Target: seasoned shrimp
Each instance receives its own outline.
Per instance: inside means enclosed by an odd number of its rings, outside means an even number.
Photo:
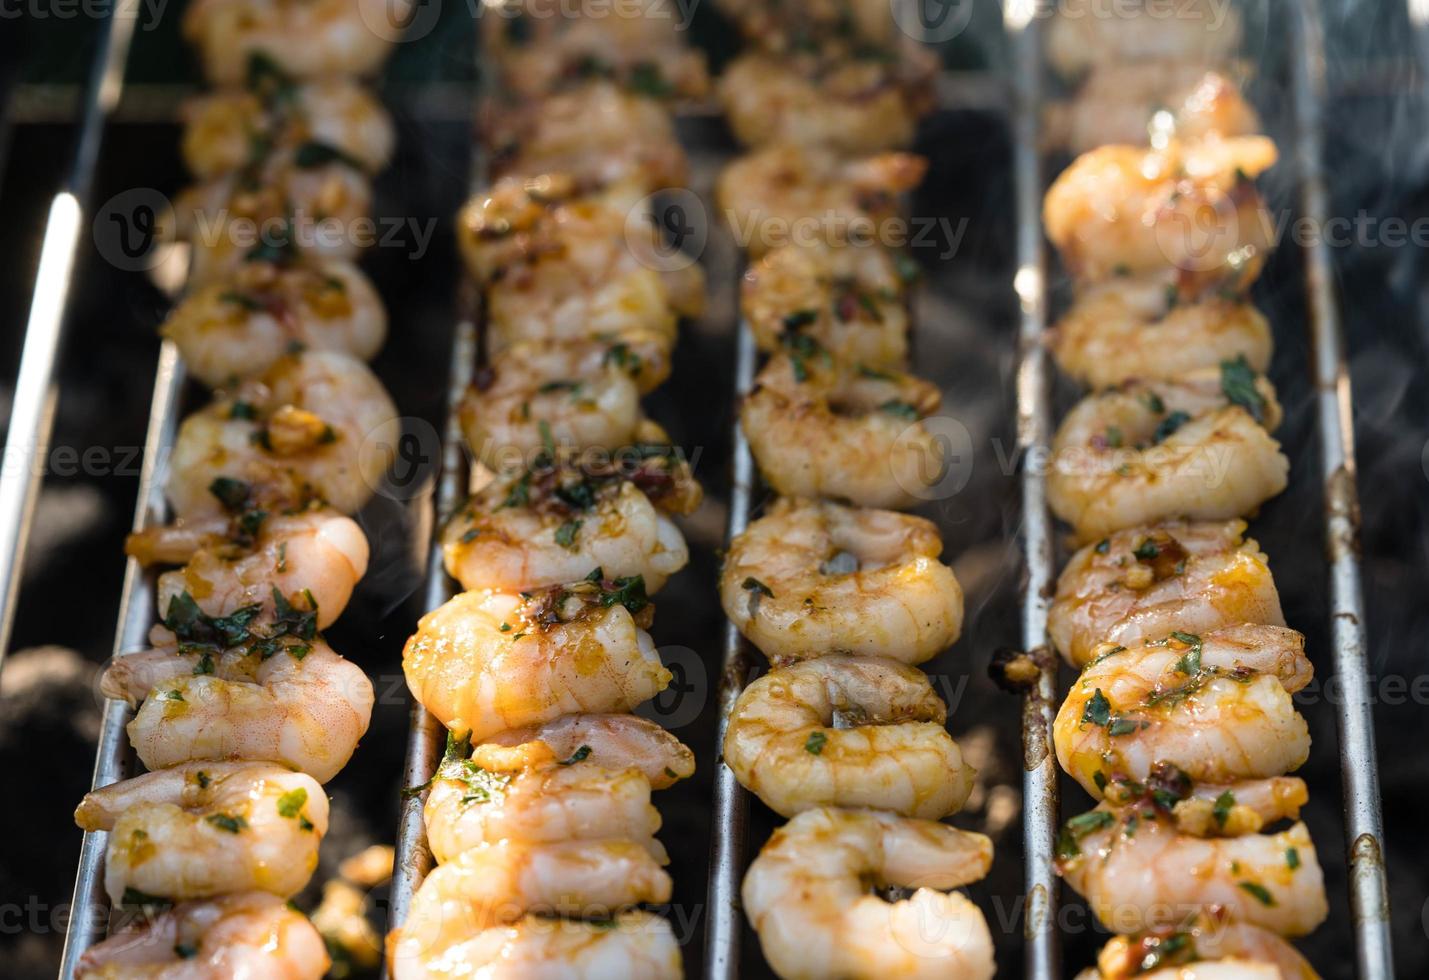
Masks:
[[[1285,626],[1278,593],[1265,556],[1254,539],[1243,539],[1246,523],[1238,519],[1218,522],[1169,521],[1118,532],[1078,551],[1063,569],[1049,614],[1048,633],[1058,651],[1075,667],[1085,666],[1101,642],[1130,646],[1180,630],[1191,633],[1205,633],[1223,627],[1246,623]]]
[[[371,360],[386,338],[388,320],[385,307],[369,279],[354,265],[343,260],[304,262],[247,261],[229,274],[193,290],[175,307],[161,327],[161,333],[176,343],[191,374],[208,386],[218,388],[265,373],[285,355],[300,347],[344,352],[362,360]]]
[[[1074,277],[1095,282],[1117,275],[1140,275],[1174,268],[1187,279],[1218,290],[1229,280],[1239,288],[1253,281],[1269,250],[1271,225],[1264,201],[1252,180],[1276,162],[1275,144],[1261,135],[1189,143],[1171,141],[1162,149],[1117,145],[1100,147],[1078,157],[1056,180],[1046,194],[1043,212],[1047,233]]]
[[[1258,979],[1266,967],[1265,980],[1319,980],[1318,974],[1295,948],[1274,933],[1256,926],[1230,919],[1221,909],[1200,913],[1174,926],[1166,926],[1112,939],[1100,951],[1097,971],[1090,971],[1083,980],[1132,980],[1136,978],[1154,977],[1166,980],[1204,980],[1201,972],[1186,972],[1180,968],[1194,964],[1197,971],[1204,965],[1217,966],[1234,964],[1234,970],[1209,976],[1223,976],[1230,980]]]
[[[345,354],[329,351],[309,351],[285,357],[260,378],[243,384],[229,397],[221,397],[182,422],[172,455],[166,492],[179,519],[193,520],[265,510],[271,513],[323,500],[343,513],[355,513],[372,496],[389,464],[400,428],[396,408],[378,379],[365,364]]]
[[[851,160],[843,159],[826,150],[784,144],[767,146],[737,159],[722,170],[716,186],[717,201],[740,246],[755,260],[773,249],[790,243],[809,244],[819,242],[868,244],[884,242],[880,232],[895,213],[894,197],[920,183],[928,164],[924,158],[904,153],[886,153]]]
[[[761,350],[771,352],[790,344],[790,337],[807,336],[837,357],[873,368],[900,367],[906,362],[908,321],[905,293],[906,284],[917,268],[910,259],[875,244],[859,246],[817,242],[809,244],[789,244],[770,251],[746,272],[741,285],[741,307]]]
[[[666,188],[687,186],[689,170],[686,155],[676,136],[671,116],[657,100],[625,92],[612,82],[597,80],[540,100],[520,112],[521,105],[494,107],[488,122],[492,145],[500,148],[492,164],[493,177],[566,173],[585,186],[600,186],[627,183],[639,188],[641,195]]]
[[[509,459],[530,460],[548,442],[581,450],[590,448],[615,449],[637,442],[646,426],[639,398],[669,376],[669,338],[652,331],[632,330],[596,338],[518,342],[498,353],[479,373],[461,401],[460,418],[468,444],[487,467],[498,472],[510,469]]]
[[[105,695],[142,706],[127,728],[131,743],[147,768],[156,769],[194,760],[241,760],[279,762],[325,783],[346,764],[369,724],[374,698],[371,682],[359,667],[336,654],[321,638],[288,636],[258,638],[250,636],[247,646],[222,651],[190,644],[120,655],[105,670],[100,687]]]
[[[797,4],[769,3],[765,0],[718,0],[715,7],[739,29],[745,39],[763,50],[781,54],[793,51],[805,51],[814,46],[823,51],[846,53],[857,50],[871,57],[887,54],[899,37],[897,23],[891,15],[891,7],[883,0],[802,0]]]
[[[378,68],[399,36],[414,4],[410,0],[198,0],[187,7],[183,22],[183,35],[198,51],[208,81],[218,85],[240,83],[251,74],[254,60],[261,59],[288,75],[304,78],[370,74]]]
[[[1224,62],[1239,48],[1242,37],[1242,19],[1235,6],[1208,0],[1182,0],[1176,5],[1117,12],[1113,15],[1094,0],[1062,0],[1056,17],[1049,27],[1046,40],[1048,61],[1065,77],[1073,78],[1103,63],[1144,62],[1162,64],[1190,63],[1202,66]]]
[[[805,978],[932,978],[962,980],[993,977],[994,969],[991,934],[979,909],[961,895],[945,891],[983,878],[991,865],[992,845],[987,837],[930,821],[910,819],[880,812],[823,808],[803,812],[775,832],[747,872],[742,889],[743,902],[770,966],[785,980]],[[871,892],[871,887],[917,888],[909,899],[891,903]]]
[[[652,5],[631,5],[617,11],[598,0],[521,0],[504,5],[501,16],[480,19],[486,42],[484,52],[496,62],[503,90],[527,98],[540,98],[597,77],[611,79],[629,92],[654,98],[699,99],[708,94],[709,78],[704,53],[687,46],[676,29],[675,14]]]
[[[886,659],[833,656],[791,664],[763,676],[742,691],[731,716],[724,744],[724,758],[742,784],[785,817],[821,806],[872,807],[917,818],[938,819],[960,809],[972,788],[976,774],[944,727],[947,710],[922,671]]]
[[[736,137],[747,146],[760,146],[777,141],[827,148],[843,154],[863,154],[904,148],[912,142],[919,117],[931,106],[931,76],[936,64],[927,56],[914,63],[865,58],[834,59],[803,53],[774,55],[756,52],[737,57],[725,70],[717,84],[717,95]]]
[[[452,929],[431,948],[422,948],[400,931],[389,938],[389,958],[394,980],[437,980],[468,972],[485,980],[679,980],[683,975],[681,952],[666,919],[637,909],[594,922],[555,919],[529,915],[509,924],[490,927],[477,932]]]
[[[245,168],[252,162],[257,142],[261,147],[313,155],[333,151],[359,163],[369,173],[377,173],[388,163],[396,139],[390,116],[369,89],[350,78],[328,78],[298,85],[275,67],[261,61],[251,64],[245,87],[225,89],[189,100],[180,109],[185,123],[182,147],[186,166],[197,178],[205,180]]]
[[[1198,782],[1221,784],[1240,779],[1277,776],[1303,765],[1309,753],[1310,735],[1290,696],[1310,682],[1312,671],[1301,634],[1281,627],[1246,625],[1215,630],[1199,635],[1179,631],[1129,647],[1107,644],[1099,647],[1060,708],[1053,728],[1057,754],[1063,769],[1094,795],[1101,795],[1108,780],[1122,775],[1143,781],[1156,763],[1173,763]]]
[[[1140,804],[1113,809],[1106,804],[1066,821],[1058,842],[1058,871],[1071,887],[1086,899],[1103,924],[1114,931],[1130,933],[1176,925],[1205,908],[1219,908],[1234,920],[1290,936],[1305,935],[1325,920],[1328,910],[1321,869],[1307,828],[1299,821],[1283,832],[1225,837],[1204,837],[1181,833],[1150,792]]]
[[[662,864],[667,863],[666,853],[654,837],[661,824],[659,812],[650,803],[651,784],[637,768],[607,768],[588,745],[567,758],[559,758],[541,742],[520,754],[519,763],[492,766],[489,761],[448,756],[433,778],[423,814],[433,854],[439,862],[448,862],[464,851],[503,840],[536,843],[581,840],[622,839],[641,844]]]
[[[1132,279],[1119,278],[1087,288],[1049,334],[1049,346],[1061,370],[1072,378],[1099,389],[1134,380],[1173,380],[1190,372],[1243,358],[1255,372],[1263,372],[1271,362],[1272,338],[1268,320],[1245,299],[1214,296],[1181,302],[1174,285],[1168,285],[1163,278]]]
[[[333,160],[327,152],[311,154],[275,152],[241,171],[228,173],[184,189],[173,200],[173,225],[164,232],[191,245],[190,281],[201,285],[236,274],[244,263],[255,258],[290,258],[296,255],[322,259],[350,260],[357,257],[365,237],[358,233],[370,218],[373,192],[369,176],[346,160]]]
[[[458,219],[458,241],[468,268],[486,290],[492,346],[497,350],[525,340],[576,340],[636,330],[674,340],[677,316],[695,316],[703,309],[704,279],[698,264],[662,263],[656,250],[658,231],[638,187],[630,183],[587,193],[567,174],[507,177],[468,203]]]
[[[727,616],[774,664],[841,653],[888,658],[910,664],[926,661],[952,644],[960,633],[963,616],[963,593],[951,569],[936,559],[943,546],[935,526],[925,519],[886,511],[852,508],[832,503],[781,498],[730,544],[721,575],[721,601]]]
[[[180,901],[254,889],[287,898],[305,887],[318,862],[318,845],[328,826],[328,799],[314,778],[271,763],[237,762],[192,762],[118,782],[87,794],[74,814],[77,824],[86,831],[106,830],[110,833],[106,864],[105,888],[113,903],[143,901],[146,896]]]
[[[1047,492],[1052,512],[1073,526],[1081,543],[1118,531],[1178,516],[1212,521],[1243,516],[1286,488],[1289,463],[1271,433],[1281,421],[1281,410],[1269,380],[1255,374],[1244,361],[1230,361],[1215,369],[1193,372],[1174,382],[1132,382],[1084,399],[1067,414],[1054,437]]]
[[[740,406],[740,422],[763,477],[776,491],[787,496],[833,498],[868,507],[901,508],[916,504],[920,493],[940,480],[945,466],[942,445],[922,423],[941,407],[941,394],[935,385],[911,375],[833,360],[811,337],[788,335],[786,349],[769,360]]]
[[[213,519],[194,523],[199,527],[211,527],[218,533],[194,534],[196,527],[184,524],[153,528],[129,536],[125,551],[146,565],[161,561],[184,564],[184,568],[160,574],[157,585],[158,612],[167,618],[177,599],[182,607],[191,603],[205,615],[217,619],[238,613],[249,623],[272,623],[277,610],[273,595],[301,597],[299,605],[312,605],[318,630],[331,625],[345,608],[356,584],[365,573],[369,555],[368,541],[357,523],[331,509],[322,508],[272,516],[255,511],[226,523]]]
[[[1258,115],[1242,95],[1238,86],[1220,72],[1206,72],[1204,63],[1137,62],[1104,64],[1094,68],[1068,104],[1049,106],[1047,127],[1052,143],[1078,155],[1102,146],[1118,144],[1134,145],[1174,138],[1190,141],[1215,137],[1251,136],[1262,131]]]
[[[448,523],[442,534],[446,568],[465,588],[526,591],[580,580],[597,567],[611,580],[642,576],[646,590],[655,592],[689,561],[684,537],[667,514],[691,514],[703,496],[677,449],[663,441],[633,445],[610,453],[576,455],[558,450],[556,460],[543,453],[527,468],[501,476],[472,497]]]
[[[606,769],[636,769],[643,773],[653,789],[662,789],[695,773],[694,753],[670,733],[653,722],[630,714],[576,713],[540,725],[506,730],[473,747],[472,760],[484,768],[498,770],[525,763],[535,755],[543,759],[546,751],[558,759],[567,759],[586,754],[591,762]]]
[[[637,623],[632,612],[648,627],[650,613],[638,580],[617,582],[588,581],[522,596],[499,593],[464,592],[422,618],[404,650],[403,669],[412,694],[455,734],[469,733],[475,743],[511,728],[543,724],[573,712],[626,712],[662,691],[673,677],[661,663],[651,637]]]
[[[222,978],[263,977],[279,980],[320,980],[332,964],[322,938],[306,917],[290,907],[282,898],[265,892],[245,892],[203,901],[187,902],[142,919],[136,928],[122,930],[85,951],[76,969],[74,980],[218,980]]]
[[[608,919],[621,910],[642,903],[668,902],[672,885],[668,875],[641,845],[622,840],[578,840],[535,844],[513,841],[483,844],[439,865],[416,891],[406,922],[388,938],[393,961],[426,960],[488,928],[521,920],[527,913],[558,914],[568,918]]]

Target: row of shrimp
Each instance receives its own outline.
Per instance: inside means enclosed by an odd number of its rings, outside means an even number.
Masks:
[[[1228,58],[1240,42],[1238,21],[1218,22],[1211,4],[1187,4],[1187,17],[1060,18],[1049,33],[1049,55],[1058,70],[1083,81],[1063,135],[1080,154],[1050,187],[1044,202],[1045,228],[1075,282],[1074,302],[1050,334],[1051,351],[1064,374],[1095,389],[1064,418],[1055,436],[1047,498],[1081,546],[1060,575],[1048,622],[1050,642],[1081,673],[1057,714],[1053,734],[1059,764],[1098,802],[1094,809],[1065,821],[1057,842],[1057,870],[1115,937],[1085,979],[1257,977],[1303,980],[1316,974],[1285,938],[1306,935],[1328,915],[1322,872],[1299,810],[1308,798],[1305,782],[1288,774],[1307,760],[1311,736],[1292,699],[1313,677],[1302,635],[1287,628],[1266,556],[1246,533],[1245,517],[1286,487],[1288,464],[1272,434],[1283,414],[1264,372],[1271,356],[1271,328],[1246,295],[1267,254],[1266,206],[1253,180],[1277,158],[1236,86],[1205,66]]]
[[[669,921],[649,908],[670,901],[673,886],[651,794],[693,774],[694,754],[666,729],[631,713],[672,681],[649,633],[655,612],[650,597],[688,562],[688,547],[674,519],[699,507],[702,493],[682,452],[642,410],[642,397],[668,378],[679,320],[700,313],[705,287],[698,265],[662,262],[650,196],[686,183],[689,165],[675,136],[667,100],[697,96],[707,84],[702,58],[685,48],[653,9],[553,4],[532,0],[483,21],[483,57],[499,75],[482,125],[493,181],[474,196],[457,218],[458,244],[482,299],[485,357],[458,408],[476,471],[475,491],[448,518],[440,534],[446,570],[465,590],[422,618],[404,650],[403,669],[412,693],[450,732],[446,755],[422,793],[427,839],[438,865],[419,885],[407,916],[387,938],[388,965],[395,980],[457,976],[662,980],[683,976],[682,953]]]
[[[341,615],[369,564],[369,541],[353,517],[379,488],[397,440],[397,408],[366,363],[384,341],[387,325],[382,299],[350,258],[291,239],[246,244],[222,231],[191,241],[190,287],[160,331],[178,347],[188,372],[215,391],[211,403],[182,421],[169,461],[165,489],[175,522],[133,534],[125,550],[144,567],[171,566],[157,577],[158,622],[150,632],[151,649],[117,655],[102,676],[102,691],[138,709],[126,732],[147,773],[89,792],[75,813],[82,829],[108,832],[104,884],[110,900],[139,914],[84,954],[76,971],[79,978],[280,976],[298,980],[323,977],[331,962],[322,935],[288,900],[308,886],[330,818],[324,785],[348,762],[369,724],[375,693],[365,672],[330,648],[321,632]],[[328,182],[364,188],[393,151],[393,126],[381,104],[356,78],[377,69],[393,40],[374,37],[356,7],[343,3],[267,4],[244,0],[200,0],[188,8],[184,26],[215,89],[185,106],[184,157],[200,185],[185,194],[195,222],[219,227],[251,202],[275,202],[284,218]]]
[[[728,720],[722,757],[740,783],[789,822],[777,830],[747,870],[741,897],[769,967],[782,978],[987,978],[994,973],[991,935],[980,909],[955,889],[984,877],[991,863],[991,840],[940,822],[967,802],[977,774],[945,727],[948,708],[918,666],[953,644],[962,629],[963,596],[933,523],[905,513],[942,474],[942,448],[925,422],[941,409],[940,389],[908,372],[910,285],[918,268],[909,256],[886,247],[878,229],[898,216],[898,196],[920,182],[927,162],[905,151],[927,106],[928,50],[902,43],[886,4],[751,4],[732,0],[722,5],[744,31],[751,50],[733,60],[717,86],[733,132],[751,151],[727,167],[718,181],[719,205],[751,264],[742,282],[741,312],[766,360],[739,407],[740,423],[764,482],[779,496],[729,544],[720,579],[721,606],[745,638],[769,659],[770,670],[743,689]]]

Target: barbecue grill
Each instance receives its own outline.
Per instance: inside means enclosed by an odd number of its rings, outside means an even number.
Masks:
[[[914,369],[945,389],[945,414],[967,438],[965,483],[920,510],[940,523],[949,559],[968,593],[969,622],[957,646],[926,666],[951,708],[949,727],[964,745],[982,746],[985,784],[974,808],[953,821],[989,832],[998,844],[992,876],[970,890],[994,930],[1001,974],[1053,979],[1088,965],[1099,940],[1078,901],[1063,902],[1051,861],[1062,808],[1049,728],[1069,676],[1045,645],[1046,614],[1063,549],[1035,459],[1072,394],[1053,379],[1041,341],[1064,278],[1049,258],[1040,225],[1042,191],[1061,164],[1044,149],[1042,111],[1058,91],[1043,67],[1039,38],[1047,5],[1009,0],[1001,11],[979,4],[966,31],[947,43],[937,111],[924,125],[917,147],[933,164],[907,213],[968,223],[936,249],[912,249],[926,277],[914,300]],[[1358,489],[1399,502],[1423,497],[1424,470],[1397,474],[1413,491],[1384,487],[1386,470],[1372,466],[1373,482],[1358,476],[1351,356],[1368,349],[1374,317],[1418,315],[1394,304],[1418,297],[1404,284],[1371,301],[1374,277],[1343,270],[1356,259],[1324,241],[1282,241],[1254,295],[1274,326],[1278,352],[1270,373],[1288,410],[1281,438],[1292,461],[1291,488],[1251,526],[1275,569],[1290,626],[1305,632],[1321,683],[1334,677],[1339,695],[1301,706],[1315,733],[1308,814],[1337,914],[1301,946],[1326,977],[1414,975],[1428,966],[1419,919],[1422,883],[1398,890],[1381,812],[1375,707],[1379,674],[1413,669],[1384,647],[1413,644],[1418,612],[1375,601],[1384,573],[1362,570]],[[755,342],[737,318],[738,257],[710,204],[705,262],[711,295],[708,313],[683,333],[670,389],[655,396],[652,412],[696,458],[696,472],[715,502],[686,526],[697,560],[658,600],[656,643],[692,647],[707,671],[692,678],[677,733],[697,751],[701,772],[661,797],[688,975],[723,979],[767,975],[737,898],[744,870],[775,822],[716,759],[725,718],[759,659],[717,610],[714,547],[744,527],[766,498],[731,407],[755,375]],[[401,678],[396,654],[415,617],[451,595],[431,534],[465,491],[468,475],[459,429],[447,409],[469,382],[477,360],[482,311],[445,242],[434,246],[428,267],[448,281],[448,298],[407,317],[394,305],[390,346],[414,346],[377,364],[424,446],[421,493],[386,499],[364,522],[382,529],[386,556],[414,573],[380,583],[386,635],[354,656],[376,679],[380,701],[369,744],[406,718],[405,765],[380,772],[360,753],[336,786],[359,780],[390,808],[372,819],[397,846],[395,876],[381,916],[400,923],[412,892],[430,868],[418,797],[396,793],[430,778],[446,735],[438,723],[384,679]],[[15,634],[22,570],[67,374],[61,335],[79,332],[90,279],[89,230],[107,189],[103,162],[124,152],[106,131],[173,120],[172,86],[125,87],[137,21],[116,15],[93,24],[95,59],[82,88],[21,86],[11,93],[0,132],[14,125],[11,167],[29,126],[76,119],[72,164],[43,224],[0,484],[0,652]],[[1263,183],[1271,207],[1323,228],[1342,203],[1332,177],[1348,103],[1394,95],[1403,119],[1424,108],[1418,67],[1429,10],[1420,0],[1379,12],[1367,35],[1397,52],[1384,73],[1350,72],[1362,52],[1336,39],[1364,5],[1299,0],[1245,6],[1256,79],[1249,90],[1281,150],[1281,162]],[[484,155],[466,129],[479,93],[463,78],[477,44],[464,8],[445,11],[439,30],[405,45],[385,87],[399,119],[403,160],[421,158],[444,218],[481,178]],[[163,522],[162,468],[179,419],[192,404],[178,352],[166,341],[158,349],[133,528]],[[61,973],[104,933],[103,833],[83,838]],[[1403,516],[1369,506],[1367,560],[1398,545],[1409,555],[1406,576],[1423,584],[1426,525],[1422,504]],[[679,125],[705,202],[716,170],[738,151],[706,106],[683,109]],[[153,620],[153,577],[128,561],[112,652],[139,648]],[[103,786],[133,772],[123,702],[104,703],[92,782]],[[1034,653],[1041,675],[1021,700],[993,692],[983,670],[994,647],[1009,645]],[[1378,733],[1398,775],[1424,769],[1399,742],[1425,730],[1420,703],[1415,728],[1380,714]],[[1421,401],[1411,392],[1387,403],[1381,374],[1370,373],[1373,438]],[[408,273],[398,258],[370,258],[383,293]],[[1413,321],[1420,361],[1402,366],[1411,386],[1425,374],[1423,326]],[[378,210],[398,196],[392,175],[379,182]],[[711,16],[700,17],[694,31],[722,40]],[[1401,177],[1422,195],[1424,171]],[[1398,260],[1410,282],[1423,262]],[[1389,897],[1394,893],[1397,931],[1392,950]],[[1412,815],[1387,811],[1407,835]],[[112,548],[93,559],[118,565]],[[1342,782],[1328,775],[1337,754]]]

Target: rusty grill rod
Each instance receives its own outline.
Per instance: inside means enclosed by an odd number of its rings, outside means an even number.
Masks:
[[[1033,980],[1055,980],[1060,974],[1060,941],[1057,931],[1058,878],[1053,863],[1059,809],[1058,770],[1052,743],[1052,726],[1056,709],[1057,660],[1047,645],[1047,621],[1053,586],[1054,545],[1052,524],[1046,501],[1045,463],[1050,445],[1050,397],[1047,358],[1043,337],[1047,321],[1046,258],[1041,226],[1042,169],[1038,149],[1042,73],[1038,21],[1025,1],[1007,0],[1003,16],[1013,56],[1012,118],[1016,220],[1016,270],[1013,283],[1019,305],[1017,392],[1017,443],[1019,451],[1022,505],[1021,533],[1026,569],[1022,590],[1022,645],[1039,668],[1037,676],[1024,695],[1022,710],[1023,791],[1025,975]]]
[[[1349,875],[1348,886],[1359,976],[1378,979],[1394,976],[1381,808],[1359,556],[1359,521],[1352,395],[1339,306],[1333,283],[1334,270],[1329,248],[1322,235],[1305,248],[1306,285],[1324,500],[1325,534],[1330,583],[1330,618],[1335,670],[1343,690],[1337,709]],[[1299,174],[1302,210],[1315,227],[1324,228],[1330,208],[1323,158],[1324,106],[1327,88],[1323,29],[1316,0],[1298,0],[1292,17],[1294,153]]]
[[[0,666],[8,651],[34,508],[47,459],[58,393],[56,375],[65,325],[74,291],[74,273],[89,215],[90,201],[105,124],[119,102],[135,19],[111,7],[99,23],[94,60],[85,89],[73,159],[64,184],[51,202],[41,248],[0,471]]]

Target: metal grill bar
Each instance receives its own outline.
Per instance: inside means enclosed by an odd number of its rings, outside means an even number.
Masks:
[[[721,753],[714,777],[714,802],[708,895],[709,917],[706,936],[705,969],[706,980],[734,980],[738,977],[742,928],[740,889],[745,863],[750,798],[722,757],[722,748],[732,710],[754,668],[749,646],[732,622],[726,622],[723,662],[719,682],[716,751]],[[736,414],[732,424],[732,477],[726,541],[731,540],[748,527],[755,477],[753,457]],[[757,352],[753,331],[740,319],[736,341],[735,404],[751,389],[755,374]]]
[[[1025,692],[1022,711],[1024,879],[1026,896],[1024,912],[1025,974],[1033,980],[1055,980],[1060,974],[1060,946],[1056,915],[1059,882],[1053,864],[1058,808],[1058,771],[1051,736],[1057,701],[1057,660],[1047,646],[1046,628],[1053,587],[1054,543],[1046,498],[1044,461],[1050,442],[1050,400],[1047,355],[1042,342],[1047,320],[1045,253],[1041,225],[1042,168],[1038,150],[1038,130],[1041,101],[1041,59],[1038,23],[1018,0],[1009,0],[1004,10],[1014,69],[1013,116],[1015,197],[1017,217],[1015,290],[1020,304],[1019,359],[1017,375],[1017,439],[1021,463],[1022,539],[1027,572],[1022,587],[1022,645],[1039,667],[1037,679]]]
[[[186,375],[175,345],[167,340],[161,344],[132,529],[137,532],[165,523],[168,512],[159,470],[172,448],[178,423],[178,406]],[[101,885],[108,832],[94,831],[84,833],[59,977],[64,980],[72,977],[80,956],[105,933],[108,904]],[[113,651],[114,656],[143,646],[155,612],[155,579],[132,557],[127,560]],[[125,700],[108,699],[105,704],[92,784],[95,789],[120,781],[129,774],[130,762],[125,726],[133,714]]]
[[[461,398],[473,379],[478,347],[478,331],[475,317],[463,317],[454,333],[440,474],[434,507],[433,541],[429,556],[424,609],[434,610],[452,597],[455,589],[444,568],[442,547],[436,536],[441,522],[458,506],[469,483],[462,434],[457,411]],[[410,793],[402,800],[396,844],[388,930],[398,928],[405,920],[414,893],[435,864],[426,837],[423,811],[427,793]],[[443,749],[446,729],[419,701],[412,700],[403,786],[413,787],[425,784],[435,774]]]
[[[1383,829],[1359,559],[1359,522],[1352,396],[1331,254],[1322,235],[1305,252],[1307,296],[1324,499],[1326,547],[1330,568],[1330,612],[1335,670],[1343,690],[1337,710],[1346,827],[1350,902],[1359,976],[1369,978],[1393,977],[1389,905],[1384,856]],[[1294,41],[1293,77],[1296,159],[1304,215],[1318,228],[1324,228],[1330,206],[1323,160],[1323,111],[1326,94],[1326,68],[1323,32],[1316,0],[1299,0],[1293,21]]]
[[[73,274],[87,213],[106,121],[119,101],[135,18],[116,14],[112,7],[99,25],[95,58],[88,82],[72,165],[64,185],[51,203],[38,266],[0,475],[0,666],[9,647],[33,511],[48,452],[57,395],[55,377],[62,336],[73,292]]]

